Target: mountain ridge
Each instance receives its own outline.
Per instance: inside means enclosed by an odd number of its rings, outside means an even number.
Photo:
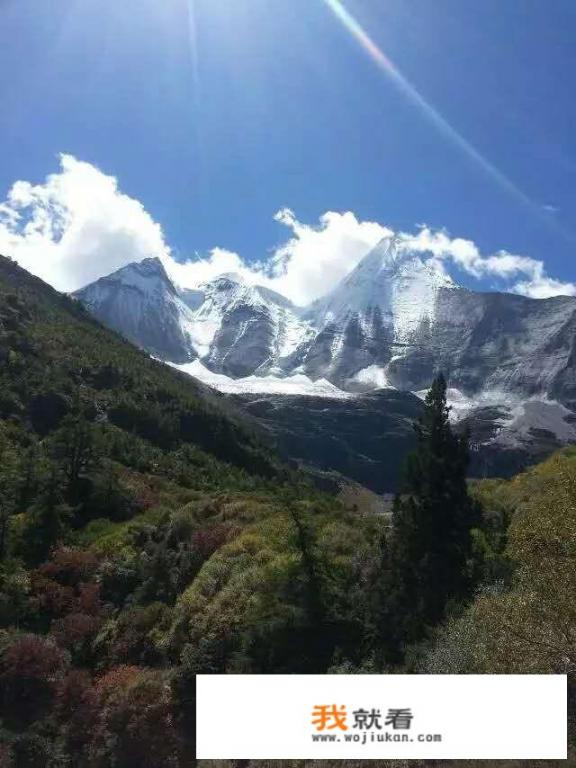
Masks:
[[[455,284],[434,260],[388,239],[381,241],[330,293],[306,307],[297,307],[265,287],[250,285],[238,275],[221,275],[184,293],[169,280],[160,261],[145,264],[144,271],[159,290],[147,290],[145,300],[123,283],[136,280],[141,293],[141,270],[131,266],[75,294],[97,317],[157,357],[230,396],[238,396],[244,408],[257,415],[290,457],[314,462],[326,469],[325,450],[333,457],[336,469],[380,491],[388,481],[377,444],[384,438],[398,441],[404,433],[401,401],[390,398],[365,399],[372,393],[395,391],[422,395],[440,370],[449,380],[453,419],[471,428],[473,439],[473,472],[509,475],[576,438],[576,297],[536,299],[505,293],[472,291]],[[141,326],[126,324],[124,318],[131,301],[142,318]],[[374,402],[388,417],[373,417]],[[154,276],[155,269],[164,273],[161,280]]]
[[[384,238],[331,292],[306,307],[295,307],[288,299],[264,286],[252,285],[238,275],[224,274],[186,290],[176,287],[159,259],[132,264],[74,293],[97,317],[152,354],[172,363],[186,364],[198,359],[210,372],[232,378],[305,376],[312,381],[324,379],[346,392],[369,391],[387,386],[414,391],[424,389],[441,368],[451,380],[451,385],[467,395],[498,388],[528,397],[538,394],[569,402],[576,399],[576,388],[570,383],[576,357],[576,297],[534,299],[507,293],[475,292],[457,285],[434,259]],[[541,362],[529,360],[537,354]]]

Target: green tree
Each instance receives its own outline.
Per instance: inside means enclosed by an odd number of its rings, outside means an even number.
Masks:
[[[424,636],[427,628],[436,625],[444,616],[448,602],[466,599],[472,585],[471,564],[473,543],[470,531],[481,522],[480,505],[469,496],[466,476],[469,463],[468,434],[455,434],[451,427],[446,399],[447,384],[440,374],[434,381],[426,398],[422,416],[416,426],[417,450],[408,457],[404,481],[394,503],[392,532],[390,546],[382,550],[382,570],[384,581],[382,611],[390,648],[400,655],[403,646]]]
[[[63,500],[60,487],[60,481],[56,467],[52,465],[49,476],[46,481],[41,493],[30,509],[27,523],[23,532],[21,548],[22,553],[29,563],[39,563],[47,558],[52,548],[64,540],[68,529],[68,523],[71,516],[71,509]]]
[[[316,545],[312,525],[306,520],[303,512],[298,506],[297,502],[291,501],[288,504],[288,510],[296,532],[295,543],[301,558],[301,565],[304,576],[304,598],[307,617],[311,625],[322,626],[325,620],[325,613],[322,592],[322,583]]]
[[[63,420],[62,425],[53,439],[52,448],[53,457],[58,461],[65,475],[68,493],[74,497],[77,493],[81,476],[92,466],[97,457],[97,450],[94,427],[91,423],[81,416],[69,415]]]

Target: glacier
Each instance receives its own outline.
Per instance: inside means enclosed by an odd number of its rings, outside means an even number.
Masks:
[[[249,376],[237,379],[231,378],[222,374],[215,373],[204,366],[198,359],[190,363],[183,364],[169,363],[172,367],[193,377],[219,391],[230,394],[243,394],[256,393],[300,395],[337,399],[347,399],[355,396],[351,393],[343,391],[324,379],[313,381],[303,374],[294,374],[282,377],[272,375],[264,376]]]

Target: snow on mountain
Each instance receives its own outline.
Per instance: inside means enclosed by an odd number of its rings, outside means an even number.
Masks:
[[[234,281],[232,276],[223,275],[214,281],[198,286],[197,290],[201,298],[196,309],[187,326],[189,332],[199,356],[203,357],[208,354],[215,336],[221,327],[224,314],[233,309],[242,301],[250,301],[242,284]]]
[[[314,335],[311,326],[300,318],[300,311],[284,297],[265,287],[248,285],[238,274],[225,274],[191,289],[179,289],[171,281],[159,259],[147,259],[138,263],[131,264],[75,293],[93,314],[137,344],[163,360],[181,363],[200,357],[212,371],[233,377],[246,376],[261,370],[282,373],[282,361],[294,353],[303,340]]]
[[[379,243],[333,291],[313,304],[305,314],[316,327],[324,327],[330,323],[343,327],[349,319],[356,316],[364,326],[374,311],[378,310],[384,322],[393,328],[395,341],[405,341],[411,332],[415,331],[423,319],[433,320],[437,295],[440,289],[457,287],[435,261],[423,259],[421,254],[409,250],[387,238]]]
[[[436,372],[442,369],[465,398],[496,391],[519,398],[548,397],[576,410],[576,298],[562,297],[539,300],[508,294],[478,293],[456,286],[430,255],[412,251],[404,245],[384,239],[326,296],[304,309],[293,306],[286,298],[264,287],[251,285],[236,274],[226,274],[186,291],[173,286],[160,261],[154,258],[128,266],[84,288],[76,294],[96,316],[157,357],[183,365],[198,358],[207,371],[233,379],[291,378],[292,389],[299,375],[304,390],[313,382],[326,380],[337,389],[358,392],[389,388],[414,392],[428,387]]]
[[[233,336],[228,346],[245,345],[248,341],[247,337],[255,332],[259,321],[268,327],[268,334],[263,330],[262,334],[269,337],[266,359],[260,363],[265,362],[272,364],[278,359],[291,354],[308,330],[307,326],[299,320],[296,309],[287,299],[264,287],[248,285],[238,274],[224,274],[209,282],[199,285],[197,291],[203,295],[203,300],[196,309],[193,317],[187,328],[200,358],[208,357],[216,360],[221,357],[214,343],[219,333],[223,336],[234,325]],[[221,362],[225,365],[225,355]]]
[[[158,258],[131,264],[79,291],[76,295],[95,316],[159,359],[223,392],[243,395],[243,403],[274,403],[266,418],[279,418],[286,442],[294,445],[293,414],[299,413],[298,436],[316,435],[317,448],[337,444],[338,450],[325,449],[331,457],[353,440],[357,457],[369,462],[378,454],[391,407],[400,420],[414,393],[427,389],[438,370],[446,373],[454,419],[471,429],[476,457],[482,457],[482,473],[504,452],[511,468],[530,457],[543,456],[565,442],[576,441],[576,297],[561,297],[539,300],[510,294],[478,293],[456,286],[430,254],[420,254],[386,239],[376,246],[329,294],[305,308],[294,307],[289,300],[265,287],[252,285],[236,274],[227,274],[185,290],[174,285]],[[309,400],[278,405],[283,395],[302,395],[324,399],[315,405]],[[397,437],[398,420],[390,434]]]
[[[271,375],[265,376],[256,376],[252,375],[237,379],[233,379],[222,374],[215,373],[207,368],[197,359],[190,363],[184,364],[171,363],[172,367],[188,374],[219,391],[231,394],[241,394],[254,393],[303,395],[336,399],[345,399],[353,397],[352,393],[345,392],[336,387],[325,379],[313,381],[301,373],[283,377]]]
[[[357,372],[352,381],[356,382],[367,390],[389,388],[393,388],[389,383],[385,368],[375,365],[370,365]]]
[[[125,337],[162,359],[183,362],[193,359],[196,355],[187,327],[192,320],[192,311],[182,298],[169,278],[160,259],[150,258],[129,265],[85,287],[74,294],[95,315],[109,326],[122,333]]]
[[[419,344],[419,339],[436,323],[439,300],[442,294],[461,291],[433,258],[411,250],[405,244],[385,238],[328,294],[305,309],[302,316],[317,331],[305,348],[300,348],[295,362],[301,366],[304,373],[313,379],[322,376],[343,388],[355,391],[401,385],[399,360],[405,357],[407,348]],[[390,374],[390,364],[394,362],[395,380]]]
[[[166,292],[174,295],[175,289],[164,268],[161,261],[157,258],[149,258],[137,263],[132,263],[114,273],[107,278],[103,278],[103,281],[98,281],[98,284],[103,285],[105,281],[109,280],[114,281],[123,286],[136,289],[143,294],[149,296],[160,295]]]
[[[339,388],[366,389],[388,386],[387,365],[393,356],[393,345],[407,339],[424,319],[433,320],[438,291],[454,285],[439,269],[432,267],[418,254],[393,247],[389,240],[383,240],[329,295],[303,310],[294,306],[288,299],[265,287],[250,285],[238,274],[225,274],[191,289],[179,289],[170,280],[158,258],[130,265],[82,289],[77,295],[99,318],[162,359],[179,363],[188,362],[198,357],[208,370],[233,378],[268,374],[279,377],[301,373],[312,380],[327,379]]]

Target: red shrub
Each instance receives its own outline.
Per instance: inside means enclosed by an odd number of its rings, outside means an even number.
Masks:
[[[38,572],[32,572],[31,577],[31,589],[32,595],[38,607],[39,612],[46,614],[50,617],[55,617],[63,615],[75,609],[76,605],[76,600],[73,587],[68,586],[64,586],[53,580],[46,577]]]
[[[78,653],[87,644],[95,637],[101,625],[101,621],[96,617],[81,613],[71,613],[55,622],[52,625],[51,631],[59,645],[62,647]]]
[[[31,599],[35,603],[36,613],[46,619],[54,621],[59,638],[62,639],[62,633],[58,629],[66,626],[69,616],[99,617],[104,613],[104,607],[100,598],[100,585],[96,583],[79,581],[80,576],[88,576],[88,568],[92,567],[93,559],[76,558],[77,552],[73,550],[59,550],[56,562],[51,562],[31,574]],[[71,619],[71,627],[75,628],[78,624],[77,620]],[[66,647],[72,647],[73,641],[65,643]],[[64,560],[66,567],[61,567]]]
[[[78,607],[81,612],[93,615],[99,615],[102,611],[102,604],[100,598],[100,585],[93,583],[83,583],[78,585]]]
[[[97,695],[102,702],[106,702],[109,697],[114,695],[117,691],[126,689],[137,680],[141,672],[141,668],[133,666],[123,665],[112,669],[108,672],[97,681],[96,687]]]
[[[118,764],[128,768],[154,768],[177,764],[178,745],[174,723],[171,689],[162,673],[133,667],[119,667],[107,674],[99,683],[101,709],[99,730],[95,742],[96,750],[101,753],[106,751],[107,745],[114,744],[114,757]]]
[[[88,581],[95,575],[99,562],[98,558],[91,552],[65,547],[61,547],[54,551],[50,560],[39,568],[38,572],[47,578],[55,580],[61,584],[69,586],[74,586],[82,582]]]
[[[72,670],[63,678],[58,687],[56,697],[56,715],[63,725],[65,729],[67,748],[71,755],[75,757],[80,754],[83,750],[93,739],[98,718],[98,701],[95,689],[87,672],[80,670]]]
[[[5,744],[0,743],[0,768],[14,768],[15,763],[13,758],[11,749]]]
[[[52,641],[32,634],[16,637],[0,658],[0,682],[1,708],[6,719],[21,723],[31,722],[39,717],[50,708],[56,686],[68,667],[68,656]]]

